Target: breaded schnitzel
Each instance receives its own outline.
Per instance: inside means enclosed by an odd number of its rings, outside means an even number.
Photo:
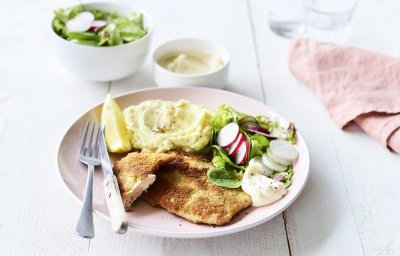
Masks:
[[[175,154],[158,153],[132,152],[114,164],[113,171],[117,178],[122,199],[125,209],[129,209],[134,201],[156,180],[156,176],[154,174],[159,168],[169,162],[173,161],[175,158]]]
[[[175,159],[161,166],[156,174],[157,178],[155,182],[142,197],[152,205],[161,207],[194,223],[204,223],[214,225],[222,225],[230,222],[233,216],[242,210],[250,206],[252,202],[251,197],[240,189],[231,189],[220,187],[208,182],[207,177],[207,170],[214,167],[212,163],[202,156],[180,152],[176,153],[171,152],[170,154],[176,154]]]
[[[129,154],[114,164],[113,171],[117,178],[120,188],[121,194],[125,208],[129,209],[137,198],[147,189],[149,190],[141,196],[153,206],[159,206],[194,223],[204,223],[214,225],[222,225],[228,223],[236,213],[252,205],[251,197],[240,189],[229,189],[217,186],[207,181],[207,173],[208,169],[213,168],[213,164],[204,157],[199,155],[174,151],[164,153],[136,152]]]

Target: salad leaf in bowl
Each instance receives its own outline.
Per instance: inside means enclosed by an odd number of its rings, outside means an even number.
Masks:
[[[143,14],[135,12],[125,16],[116,11],[109,12],[97,9],[86,10],[82,4],[68,9],[60,8],[54,11],[55,17],[52,23],[53,30],[61,37],[69,41],[83,45],[100,46],[112,46],[119,45],[135,41],[146,35],[148,31],[143,25]]]

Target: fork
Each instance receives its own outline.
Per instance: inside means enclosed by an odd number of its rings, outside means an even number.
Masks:
[[[99,137],[101,130],[100,126],[96,125],[97,124],[93,122],[92,129],[90,129],[90,121],[88,121],[84,132],[80,148],[79,157],[80,161],[88,166],[88,171],[86,187],[81,211],[79,219],[77,223],[76,229],[76,233],[80,236],[84,238],[94,238],[93,211],[92,207],[93,187],[93,179],[94,167],[101,164],[99,156],[98,144],[99,142]],[[91,130],[89,136],[88,135],[89,130]],[[95,134],[97,130],[97,136]],[[95,141],[93,139],[95,135]]]

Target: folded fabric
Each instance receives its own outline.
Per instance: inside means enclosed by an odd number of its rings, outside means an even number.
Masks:
[[[386,55],[351,47],[319,42],[309,39],[300,38],[294,41],[289,52],[289,68],[293,75],[305,84],[313,91],[326,107],[332,119],[342,128],[354,120],[365,132],[385,146],[400,154],[400,60]]]

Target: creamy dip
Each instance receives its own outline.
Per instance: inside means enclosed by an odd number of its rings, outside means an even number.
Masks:
[[[282,182],[274,180],[263,175],[261,171],[261,164],[256,163],[247,167],[243,177],[242,183],[242,187],[243,191],[250,195],[253,201],[252,206],[263,206],[271,204],[275,202],[285,196],[287,192],[285,186]]]
[[[162,67],[168,70],[176,73],[187,74],[203,74],[218,70],[224,66],[224,62],[221,57],[217,54],[209,52],[203,51],[189,51],[182,53],[169,55],[165,57],[160,59],[158,62]]]
[[[123,114],[128,130],[132,134],[131,139],[132,146],[137,149],[141,149],[149,151],[163,152],[174,149],[182,149],[188,152],[198,151],[202,149],[209,143],[211,136],[211,125],[212,113],[204,106],[196,105],[184,100],[173,102],[158,100],[149,100],[143,102],[138,105],[131,106],[123,110]]]

